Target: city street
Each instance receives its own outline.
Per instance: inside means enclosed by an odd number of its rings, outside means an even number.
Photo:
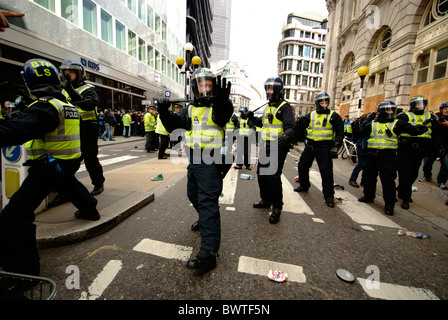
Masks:
[[[378,195],[374,204],[359,203],[356,199],[362,195],[362,190],[348,186],[347,178],[353,167],[348,160],[335,159],[335,184],[346,187],[336,189],[336,208],[330,208],[324,203],[320,185],[321,180],[315,163],[311,175],[312,187],[308,193],[300,194],[293,191],[300,151],[292,149],[287,158],[283,172],[284,207],[280,222],[272,226],[268,221],[269,213],[268,209],[254,209],[251,204],[259,200],[257,179],[249,180],[240,179],[241,172],[256,176],[256,167],[250,171],[231,169],[224,182],[224,190],[220,201],[222,236],[217,268],[203,275],[185,268],[186,261],[199,251],[200,234],[190,230],[190,225],[197,220],[197,214],[186,196],[186,171],[184,167],[158,185],[155,200],[108,232],[92,239],[64,247],[41,250],[42,276],[55,280],[58,287],[57,300],[288,300],[299,300],[448,299],[447,278],[448,239],[447,231],[397,206],[393,217],[383,215],[383,199]],[[157,155],[143,152],[144,141],[135,141],[124,144],[100,147],[100,156],[107,177],[108,170],[120,170]],[[270,280],[267,273],[271,270],[278,270],[289,274],[286,282],[280,283]],[[354,278],[352,282],[343,281],[336,273],[341,269],[349,271]],[[413,237],[410,232],[421,232],[432,237],[423,239]],[[137,157],[116,163],[111,159],[125,156]],[[397,234],[404,227],[409,234]],[[439,207],[445,210],[444,203],[440,202]],[[86,173],[81,171],[78,175],[85,177]]]

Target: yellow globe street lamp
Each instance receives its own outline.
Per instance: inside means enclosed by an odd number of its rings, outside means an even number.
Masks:
[[[194,69],[197,69],[200,65],[202,61],[201,61],[200,57],[196,56],[195,55],[192,59],[192,63],[194,67]]]
[[[370,70],[369,69],[367,66],[361,66],[357,71],[358,76],[359,76],[361,81],[360,88],[360,94],[358,104],[358,117],[359,119],[361,109],[363,93],[363,86],[365,77],[368,75]]]

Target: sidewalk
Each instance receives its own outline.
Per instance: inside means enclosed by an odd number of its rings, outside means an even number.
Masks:
[[[40,249],[67,245],[92,238],[108,231],[140,209],[155,200],[158,188],[165,188],[167,184],[172,184],[186,175],[186,164],[174,164],[168,159],[158,161],[156,153],[154,158],[136,164],[126,165],[118,169],[109,171],[105,170],[105,177],[104,192],[95,197],[98,201],[98,209],[101,215],[101,219],[97,221],[79,220],[74,217],[74,213],[77,209],[70,202],[44,211],[36,215],[35,223],[37,227],[37,245]],[[119,136],[113,141],[104,141],[99,138],[99,146],[114,145],[144,141],[145,137],[134,137],[126,138]],[[88,176],[80,180],[90,191],[93,187]],[[163,173],[163,181],[151,181],[152,177],[156,177]]]
[[[414,202],[410,204],[410,209],[405,210],[400,207],[401,201],[399,198],[394,211],[405,211],[413,214],[429,222],[435,226],[447,232],[448,232],[448,206],[445,205],[445,202],[448,198],[448,190],[443,190],[438,187],[435,180],[440,168],[440,161],[435,161],[432,172],[433,178],[433,182],[419,182],[418,180],[412,185],[418,189],[413,192],[412,198]],[[348,183],[351,174],[354,167],[348,159],[344,160],[339,157],[334,163],[334,173],[344,177],[345,182],[342,185],[346,188],[353,188]],[[378,181],[376,193],[378,201],[382,201],[382,190],[380,180],[378,176]],[[300,143],[294,146],[294,149],[301,153],[304,148],[304,143]],[[418,178],[422,177],[422,164]],[[357,182],[360,183],[362,171]],[[362,192],[362,188],[357,189]],[[398,181],[396,183],[398,186]]]

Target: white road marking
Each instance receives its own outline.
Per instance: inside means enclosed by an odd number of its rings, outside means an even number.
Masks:
[[[357,198],[347,191],[335,190],[335,198],[342,198],[342,202],[336,204],[339,208],[343,210],[351,219],[357,223],[365,225],[374,225],[395,228],[400,228],[400,226],[374,209],[369,205],[365,203],[358,202]],[[320,173],[314,170],[310,170],[310,182],[314,185],[320,190],[322,189],[321,178]]]
[[[129,160],[134,159],[139,157],[137,156],[121,156],[123,157],[119,157],[108,159],[109,160],[104,160],[100,162],[102,166],[104,166],[114,164],[120,162]],[[85,171],[86,169],[84,164],[82,165],[81,165],[78,171],[79,172]]]
[[[255,275],[259,275],[267,277],[270,270],[278,270],[287,273],[288,275],[287,281],[293,282],[304,283],[306,282],[306,277],[301,266],[299,266],[271,261],[258,259],[245,256],[240,256],[239,261],[238,268],[238,272],[246,273]]]
[[[184,261],[188,261],[192,253],[193,248],[189,247],[183,246],[167,243],[149,239],[144,239],[132,249],[133,250],[154,255],[169,259],[174,259]]]
[[[227,174],[223,181],[223,188],[222,192],[223,196],[219,198],[219,203],[222,204],[233,204],[234,202],[235,195],[238,178],[239,174],[238,176],[239,171],[231,168]]]
[[[370,297],[379,299],[390,300],[439,300],[439,298],[433,294],[430,290],[412,287],[408,287],[404,286],[386,283],[378,283],[379,287],[375,289],[373,285],[367,286],[373,281],[360,278],[356,278],[361,285],[364,290]]]
[[[298,192],[293,191],[294,188],[289,182],[283,174],[281,177],[282,181],[283,199],[284,204],[282,210],[284,211],[296,213],[304,213],[310,215],[314,215],[314,213],[311,209],[301,197]]]
[[[88,292],[82,291],[80,300],[96,300],[102,295],[104,291],[110,284],[121,269],[122,267],[122,261],[116,260],[111,260],[103,269],[101,273],[100,273],[89,287]]]

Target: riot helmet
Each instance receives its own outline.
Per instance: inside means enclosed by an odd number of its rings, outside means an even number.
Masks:
[[[62,63],[62,64],[60,68],[63,76],[68,70],[75,72],[77,77],[73,80],[71,80],[73,84],[77,87],[82,85],[87,78],[85,70],[81,63],[71,60],[67,60]]]
[[[36,93],[41,91],[43,92],[47,91],[48,92],[58,90],[60,91],[61,84],[61,80],[57,68],[53,64],[46,60],[42,59],[32,59],[27,61],[24,65],[22,73],[23,78],[27,87],[32,94],[38,96],[42,96]]]
[[[439,107],[440,112],[442,112],[444,108],[447,108],[448,106],[448,102],[443,102]]]
[[[387,122],[393,122],[397,115],[397,107],[395,103],[391,101],[383,101],[378,105],[377,109],[378,121],[382,123]]]
[[[271,102],[276,102],[283,98],[283,83],[280,77],[272,77],[272,78],[268,78],[265,83],[264,86],[266,93],[267,99]]]
[[[428,99],[423,96],[416,96],[412,98],[410,102],[410,111],[418,115],[422,115],[423,114],[428,103]]]
[[[202,68],[197,70],[192,74],[191,83],[192,89],[194,96],[194,100],[202,105],[209,106],[212,100],[213,96],[213,81],[215,76],[211,70],[207,68]]]
[[[315,100],[316,112],[320,114],[324,114],[327,113],[327,115],[330,111],[330,98],[329,94],[325,92],[321,92],[316,95]]]

